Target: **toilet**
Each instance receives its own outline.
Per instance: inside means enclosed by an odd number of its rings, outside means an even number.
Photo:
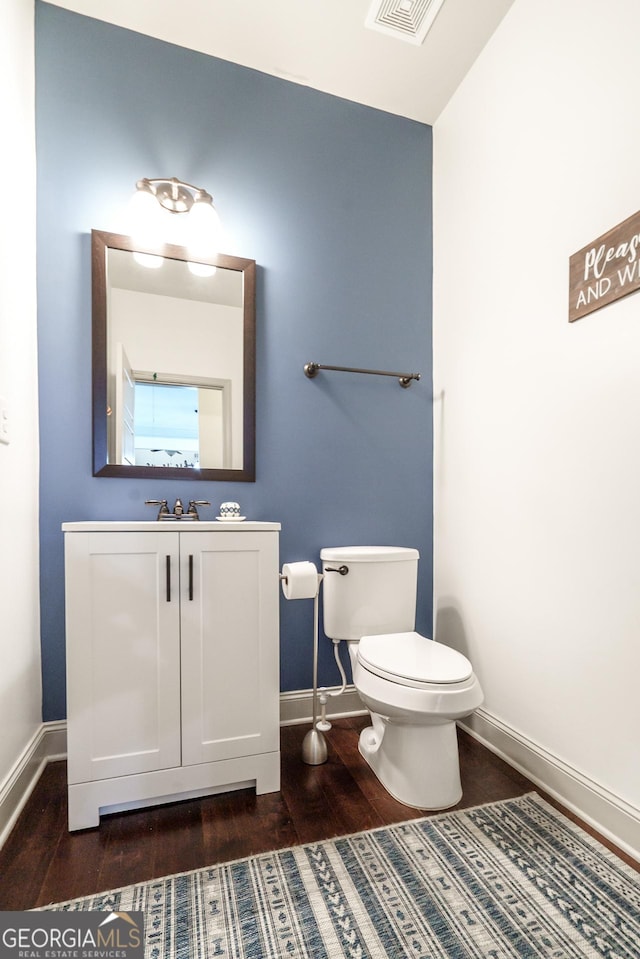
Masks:
[[[462,795],[456,727],[456,721],[472,713],[484,701],[481,687],[466,656],[415,632],[418,558],[417,549],[396,547],[353,546],[321,549],[324,633],[335,642],[347,641],[355,688],[371,716],[371,725],[360,733],[359,750],[387,791],[400,802],[415,808],[435,810],[457,805]]]

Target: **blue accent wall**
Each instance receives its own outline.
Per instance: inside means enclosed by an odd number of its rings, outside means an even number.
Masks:
[[[308,559],[318,563],[322,546],[377,544],[410,546],[420,549],[418,628],[429,635],[432,616],[431,168],[431,128],[42,3],[36,2],[36,119],[38,180],[38,278],[41,481],[40,499],[42,647],[45,721],[65,717],[63,522],[91,519],[149,519],[146,498],[238,500],[250,519],[282,522],[281,563]],[[127,233],[124,215],[136,182],[142,176],[175,176],[208,189],[234,241],[228,252],[257,260],[257,478],[254,484],[93,478],[91,462],[91,229]],[[281,602],[281,689],[306,689],[312,685],[312,602]],[[394,379],[325,372],[310,381],[302,372],[306,362],[420,372],[422,380],[404,391]],[[321,642],[319,681],[326,686],[339,681],[328,639]]]

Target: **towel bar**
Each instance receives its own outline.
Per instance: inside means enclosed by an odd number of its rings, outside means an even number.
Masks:
[[[419,381],[421,377],[421,373],[404,373],[378,370],[326,365],[322,365],[314,362],[310,362],[304,365],[304,373],[309,378],[314,378],[317,374],[319,370],[325,370],[366,374],[396,377],[403,388],[408,388],[413,380]]]

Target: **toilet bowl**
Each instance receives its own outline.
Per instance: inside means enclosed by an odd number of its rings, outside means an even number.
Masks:
[[[363,637],[358,644],[350,644],[354,685],[372,717],[372,725],[360,734],[359,750],[390,794],[408,806],[427,809],[443,809],[458,803],[462,795],[455,721],[469,714],[481,704],[483,698],[479,683],[466,656],[414,632]]]
[[[324,631],[332,640],[347,640],[355,688],[371,716],[371,725],[360,733],[359,751],[388,792],[405,805],[423,809],[443,809],[459,803],[462,793],[455,721],[473,712],[483,701],[482,690],[467,657],[414,631],[415,621],[418,552],[414,549],[386,547],[346,547],[322,549]]]

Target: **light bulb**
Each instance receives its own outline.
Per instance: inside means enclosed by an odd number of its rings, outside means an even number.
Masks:
[[[208,197],[200,199],[196,197],[188,217],[188,234],[187,245],[190,255],[197,259],[198,257],[208,258],[219,252],[221,226],[218,214]]]
[[[156,246],[158,242],[158,231],[161,209],[151,188],[144,187],[138,188],[133,196],[129,205],[130,233],[137,245],[146,246]]]
[[[208,278],[214,276],[217,270],[217,268],[213,265],[189,261],[187,265],[190,272],[195,276],[203,278]]]
[[[135,262],[144,267],[150,269],[158,269],[162,267],[164,260],[163,256],[145,253],[136,252],[132,253]]]

